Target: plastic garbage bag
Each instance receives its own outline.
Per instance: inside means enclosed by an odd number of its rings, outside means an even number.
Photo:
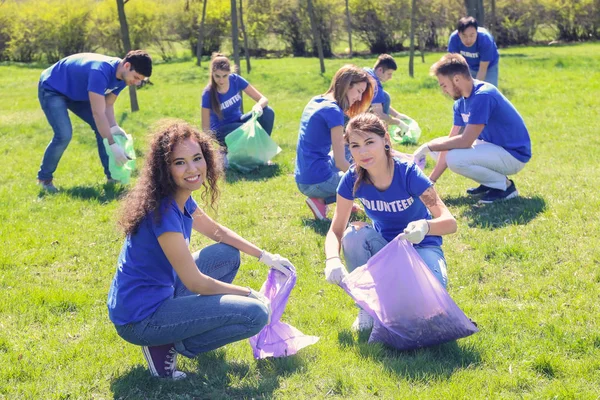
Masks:
[[[419,139],[421,135],[421,129],[416,121],[410,118],[402,118],[401,120],[409,126],[408,132],[402,132],[402,129],[398,126],[394,125],[390,125],[388,129],[392,140],[397,143],[406,144],[417,144]]]
[[[125,153],[131,160],[127,161],[123,166],[119,166],[115,161],[114,156],[106,138],[103,139],[104,146],[109,159],[109,169],[111,176],[111,178],[119,181],[124,184],[129,183],[132,171],[135,169],[136,159],[132,135],[126,134],[127,135],[119,134],[114,134],[113,137],[114,141],[122,147]]]
[[[225,137],[225,142],[228,149],[227,158],[230,166],[235,168],[243,172],[248,172],[266,163],[282,150],[270,137],[262,127],[258,121],[258,115],[254,114],[248,121]]]
[[[402,350],[406,350],[430,346],[462,338],[478,332],[477,327],[456,305],[442,285],[430,271],[411,244],[404,240],[396,238],[389,243],[364,265],[356,269],[341,282],[341,286],[355,301],[363,309],[374,318],[374,326],[368,342],[381,342],[389,346]]]
[[[255,359],[260,359],[268,357],[283,357],[295,354],[301,349],[317,342],[320,337],[305,335],[297,329],[290,325],[280,321],[286,306],[291,291],[295,285],[297,279],[295,269],[292,267],[292,272],[289,277],[275,269],[270,269],[267,279],[262,286],[260,292],[264,294],[271,302],[272,315],[271,316],[271,322],[267,325],[256,335],[249,339]]]

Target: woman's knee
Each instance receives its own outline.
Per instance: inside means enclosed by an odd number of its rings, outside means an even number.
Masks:
[[[377,233],[373,229],[367,226],[358,227],[356,226],[350,225],[344,232],[342,239],[342,249],[345,255],[353,251],[353,249],[363,249],[370,238],[373,237],[373,233]]]

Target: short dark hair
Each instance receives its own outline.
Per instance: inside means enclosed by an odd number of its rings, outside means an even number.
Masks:
[[[152,73],[152,60],[149,54],[144,50],[130,50],[122,61],[129,62],[134,70],[140,74],[146,77],[150,77]]]
[[[395,71],[397,70],[397,65],[392,56],[391,56],[387,54],[381,54],[378,58],[375,64],[374,69],[374,70],[380,67],[382,67],[384,71],[391,69]]]
[[[457,75],[463,75],[466,79],[471,77],[468,64],[463,56],[457,53],[449,53],[446,54],[430,68],[430,75],[435,76],[445,76],[451,78]]]
[[[457,29],[460,33],[464,32],[467,28],[472,27],[474,27],[476,31],[478,27],[478,24],[475,18],[471,16],[467,17],[464,17],[459,20],[457,25]]]

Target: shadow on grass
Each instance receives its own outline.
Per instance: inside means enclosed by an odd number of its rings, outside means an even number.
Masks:
[[[103,203],[117,200],[127,193],[127,189],[125,186],[118,184],[111,184],[107,183],[100,186],[76,186],[62,191],[71,197],[86,200],[95,200]]]
[[[228,168],[226,171],[226,179],[227,183],[235,183],[241,181],[259,181],[264,180],[280,175],[281,169],[278,164],[273,164],[271,165],[267,165],[261,166],[253,170],[246,173],[243,173],[238,170],[234,168]]]
[[[461,346],[455,341],[420,349],[405,351],[396,350],[385,346],[380,343],[367,343],[371,331],[359,332],[357,341],[350,330],[343,330],[338,335],[338,340],[341,346],[349,349],[353,348],[362,356],[382,363],[386,369],[400,376],[413,380],[420,381],[434,377],[447,379],[451,377],[453,373],[459,370],[469,368],[480,363],[481,359],[479,352],[468,346]]]
[[[311,218],[302,217],[302,223],[303,225],[312,229],[318,234],[324,236],[326,235],[329,229],[331,223],[331,219],[319,220]]]
[[[540,196],[526,197],[520,197],[502,202],[487,204],[477,204],[478,199],[470,196],[461,196],[457,197],[444,198],[444,203],[449,206],[466,206],[470,207],[461,213],[469,220],[469,226],[493,230],[511,224],[524,225],[535,219],[538,215],[546,210],[546,204],[544,199]]]
[[[225,360],[225,350],[221,349],[202,354],[191,361],[191,368],[185,369],[187,375],[186,379],[179,381],[152,378],[146,368],[141,366],[136,367],[125,374],[114,379],[110,385],[115,399],[143,398],[148,399],[179,398],[214,399],[271,398],[274,391],[279,388],[280,378],[294,373],[304,368],[304,361],[297,355],[279,359],[258,360],[255,371],[251,369],[249,364]]]

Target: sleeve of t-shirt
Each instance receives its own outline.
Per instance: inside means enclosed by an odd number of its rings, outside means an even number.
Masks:
[[[243,90],[250,84],[244,78],[236,74],[232,74],[233,79],[237,88],[237,90],[238,92]]]
[[[433,184],[421,169],[414,163],[410,163],[407,167],[406,174],[406,182],[407,192],[413,197],[418,197],[422,195],[429,187],[433,186]]]
[[[492,39],[488,34],[483,33],[479,35],[478,40],[478,49],[480,60],[486,62],[491,62],[494,57],[494,51]]]
[[[171,201],[165,208],[160,210],[161,212],[160,220],[157,222],[153,215],[151,218],[152,228],[157,238],[164,233],[169,232],[179,232],[183,233],[182,220],[181,221],[182,216],[174,201]]]
[[[195,212],[198,207],[198,206],[195,200],[190,196],[186,202],[185,207],[185,208],[191,216],[194,212]]]
[[[343,176],[338,185],[337,193],[344,198],[350,200],[354,200],[353,188],[355,181],[354,173],[352,168],[347,171]]]
[[[326,107],[322,109],[322,116],[324,119],[329,130],[335,127],[344,125],[344,117],[343,113],[339,107],[333,105],[330,107]]]
[[[112,91],[111,93],[115,95],[116,96],[118,96],[120,92],[124,89],[126,85],[123,85],[118,88]]]
[[[448,52],[451,53],[459,53],[459,47],[457,42],[456,39],[458,37],[457,33],[454,33],[450,35],[450,36],[448,44]]]
[[[104,96],[109,83],[109,78],[108,73],[101,65],[97,67],[94,67],[90,70],[88,78],[87,91],[98,94]]]
[[[371,102],[371,104],[379,104],[384,103],[385,99],[385,94],[384,96],[383,88],[376,84],[374,97],[373,98]]]
[[[210,93],[208,89],[209,88],[205,89],[202,95],[201,104],[203,109],[204,108],[211,109],[211,106]]]
[[[460,112],[460,106],[459,101],[456,101],[453,106],[453,116],[454,121],[453,122],[455,126],[464,126],[466,125],[464,121]]]
[[[494,107],[495,103],[491,95],[483,94],[479,94],[474,97],[471,103],[469,113],[470,113],[469,120],[468,124],[487,124]]]

